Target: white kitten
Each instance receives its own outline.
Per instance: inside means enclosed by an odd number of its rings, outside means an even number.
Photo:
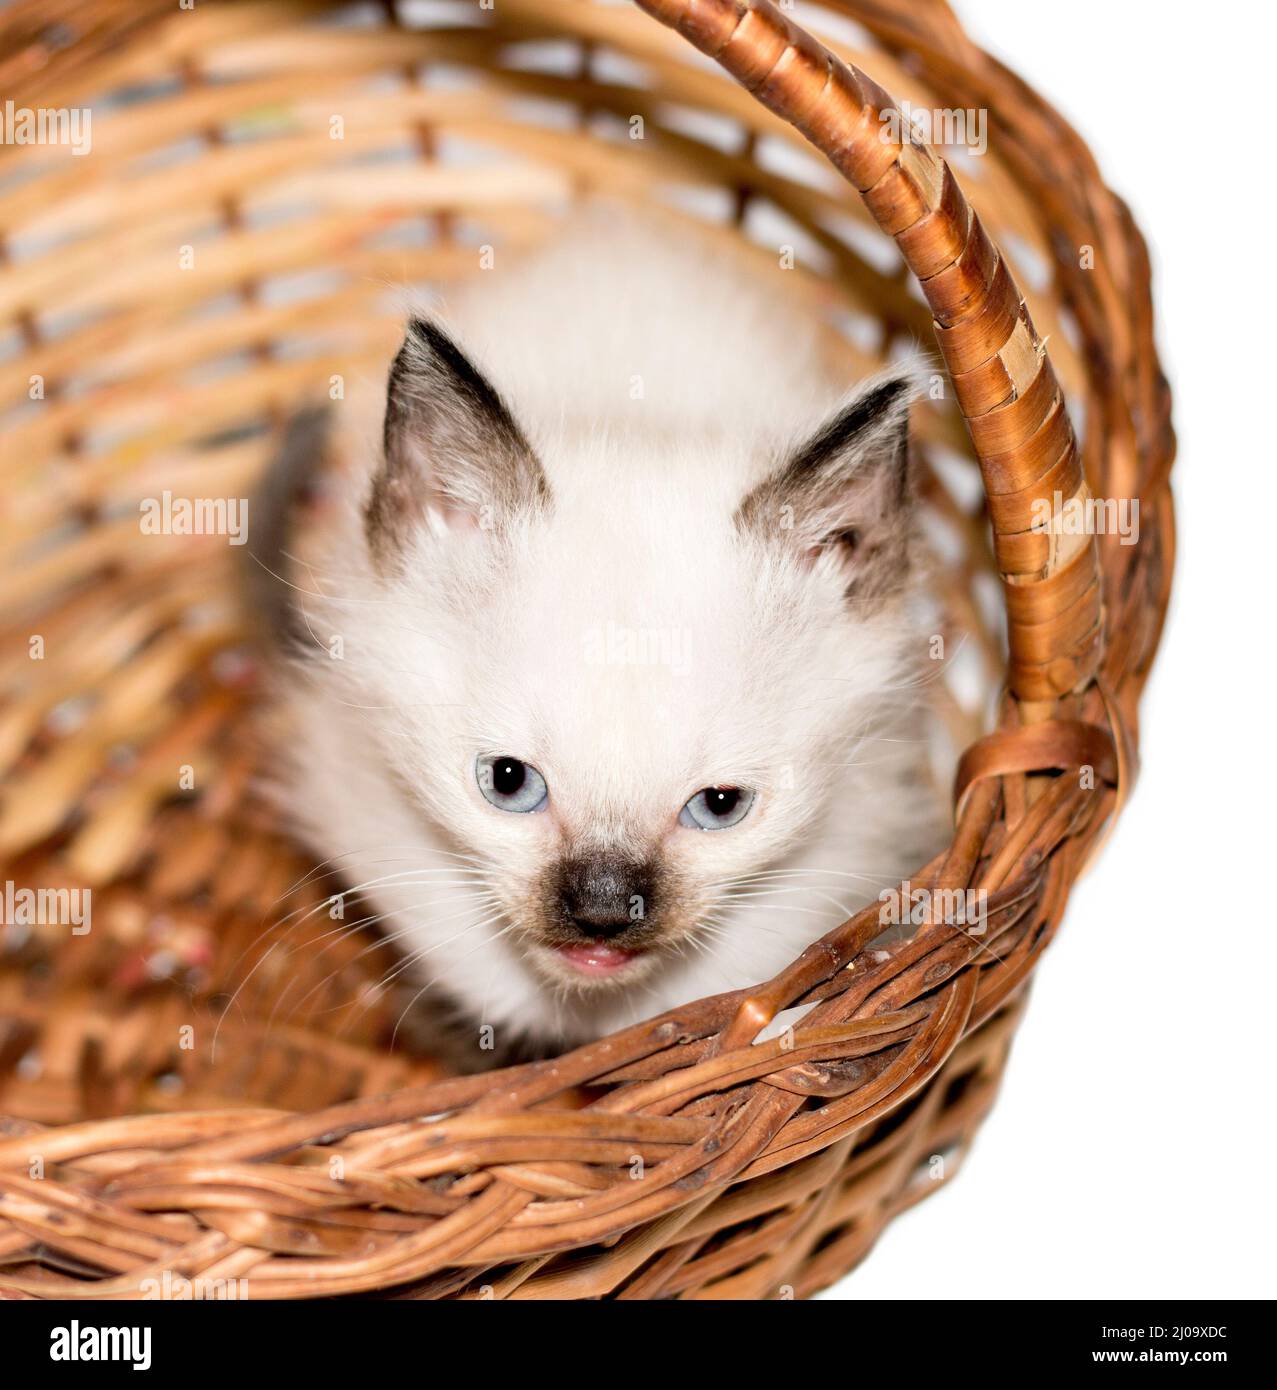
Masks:
[[[534,260],[483,274],[451,303],[447,329],[415,319],[390,372],[382,451],[343,498],[317,564],[292,569],[279,500],[313,461],[313,436],[295,438],[275,480],[255,549],[266,570],[289,573],[291,660],[280,667],[279,694],[288,729],[284,798],[300,833],[321,859],[335,859],[427,982],[500,1037],[543,1046],[593,1037],[687,1000],[760,981],[935,852],[941,831],[915,704],[925,648],[911,595],[916,562],[906,440],[912,376],[889,372],[848,395],[823,362],[817,322],[779,269],[773,280],[657,223],[593,217]]]

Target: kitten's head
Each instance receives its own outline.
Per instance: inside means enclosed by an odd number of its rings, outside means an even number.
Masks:
[[[780,859],[826,816],[873,817],[873,804],[838,804],[850,764],[874,757],[872,742],[904,676],[912,524],[907,432],[912,377],[893,372],[866,384],[798,438],[743,433],[730,421],[688,437],[560,420],[520,420],[491,383],[438,327],[415,321],[391,371],[383,451],[362,520],[379,599],[359,615],[378,688],[369,699],[386,711],[382,743],[389,770],[416,813],[485,865],[512,944],[548,984],[599,993],[643,982],[690,943],[731,951],[715,932],[716,913],[747,888],[741,878]]]

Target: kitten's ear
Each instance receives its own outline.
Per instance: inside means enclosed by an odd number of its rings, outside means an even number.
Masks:
[[[860,385],[816,432],[790,451],[776,470],[749,493],[735,513],[739,529],[795,547],[805,564],[834,571],[842,581],[848,598],[867,603],[900,588],[908,572],[913,527],[914,491],[909,459],[908,430],[910,405],[919,393],[918,373],[912,369],[893,369]]]
[[[436,534],[465,528],[500,529],[516,512],[548,503],[549,491],[541,466],[499,394],[440,327],[415,318],[390,369],[383,439],[383,459],[365,508],[365,530],[374,556],[381,562],[401,550],[411,535],[425,528]]]

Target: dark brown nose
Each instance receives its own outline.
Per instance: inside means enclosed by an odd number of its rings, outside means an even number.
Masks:
[[[645,866],[611,853],[600,853],[563,861],[560,871],[559,893],[564,916],[582,935],[593,939],[613,937],[628,929],[642,924],[650,911],[651,876]]]

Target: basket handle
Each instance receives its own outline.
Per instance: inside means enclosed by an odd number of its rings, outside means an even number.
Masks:
[[[948,164],[926,145],[914,143],[894,99],[863,72],[845,63],[764,0],[635,0],[639,7],[677,32],[720,64],[762,103],[797,128],[856,187],[878,225],[893,237],[932,310],[936,335],[980,462],[1008,615],[1009,691],[1022,702],[1051,702],[1089,683],[1104,650],[1098,543],[1093,535],[1062,535],[1041,520],[1089,499],[1079,450],[1054,370],[1009,270],[964,196]]]

